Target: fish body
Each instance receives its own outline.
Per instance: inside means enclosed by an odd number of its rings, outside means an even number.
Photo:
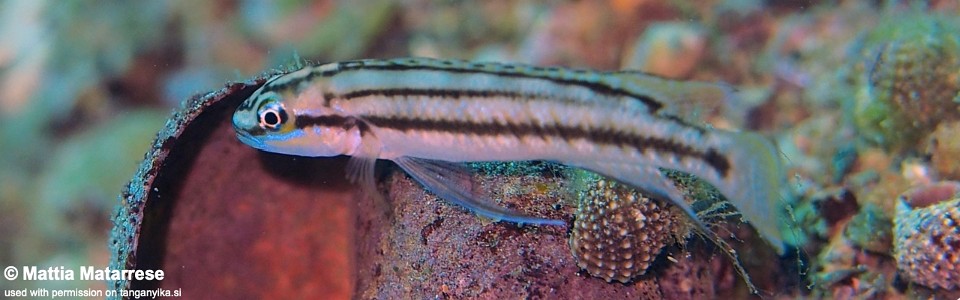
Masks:
[[[238,108],[232,120],[240,141],[265,151],[305,156],[352,156],[347,176],[371,186],[375,159],[392,160],[433,193],[485,216],[522,223],[559,224],[563,222],[529,217],[497,206],[457,184],[467,172],[457,162],[547,160],[589,170],[608,176],[681,207],[702,229],[706,229],[676,187],[660,172],[659,168],[683,171],[705,179],[726,196],[773,246],[783,251],[776,218],[782,176],[777,152],[769,142],[755,134],[707,128],[679,117],[681,107],[700,104],[713,105],[723,101],[728,91],[718,84],[684,83],[630,71],[608,72],[419,58],[384,60],[360,60],[313,66],[272,78]]]

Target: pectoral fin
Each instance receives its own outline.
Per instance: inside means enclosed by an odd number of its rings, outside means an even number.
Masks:
[[[349,181],[360,186],[364,194],[373,198],[379,203],[386,203],[385,199],[382,194],[377,189],[375,177],[375,169],[376,161],[380,153],[380,144],[378,139],[370,133],[362,139],[361,143],[349,160],[347,165],[346,176]]]
[[[347,179],[354,184],[358,184],[365,195],[372,197],[379,203],[385,202],[384,198],[377,188],[374,175],[375,171],[376,158],[354,156],[348,161],[347,168]]]
[[[565,225],[564,221],[558,220],[546,219],[527,216],[515,211],[498,206],[491,200],[470,190],[472,179],[469,169],[459,164],[441,161],[410,157],[401,157],[394,160],[399,166],[426,189],[441,198],[463,207],[481,216],[497,220],[526,224],[547,225]]]

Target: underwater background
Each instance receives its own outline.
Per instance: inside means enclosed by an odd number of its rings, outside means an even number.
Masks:
[[[151,2],[1,1],[0,10],[0,266],[106,267],[117,257],[110,236],[122,192],[174,110],[190,109],[181,103],[194,96],[305,65],[352,59],[416,56],[610,70],[631,69],[682,80],[721,81],[736,87],[738,102],[729,105],[739,116],[705,114],[702,121],[717,127],[757,131],[775,141],[786,167],[789,190],[777,202],[785,207],[779,228],[792,247],[779,257],[733,211],[714,208],[724,201],[698,181],[678,173],[676,180],[737,253],[760,294],[768,298],[960,298],[960,116],[960,1],[771,1],[749,0],[683,1],[614,0],[605,1],[370,1],[157,1]],[[167,260],[190,259],[212,266],[203,273],[226,279],[215,286],[173,275],[168,288],[183,287],[185,296],[415,298],[540,298],[573,297],[709,298],[748,297],[749,291],[724,249],[691,234],[685,217],[669,207],[594,175],[542,162],[474,164],[481,188],[513,209],[568,221],[616,217],[617,212],[596,210],[610,201],[626,203],[650,216],[650,223],[621,225],[645,250],[628,252],[631,264],[608,272],[570,245],[599,244],[624,237],[566,229],[520,227],[483,220],[430,195],[399,171],[383,172],[382,183],[391,205],[387,212],[374,203],[358,203],[361,209],[315,202],[304,205],[235,201],[226,193],[219,196],[231,207],[178,216],[186,225],[170,227],[171,234],[215,226],[236,226],[214,216],[253,211],[265,220],[259,227],[211,233],[262,254],[262,265],[306,265],[254,288],[259,294],[203,294],[187,287],[238,290],[252,277],[236,266],[258,263],[170,250]],[[326,171],[274,197],[322,198],[319,185],[338,185],[333,196],[352,200],[340,171]],[[343,169],[343,160],[323,160],[300,164],[250,152],[242,156],[253,165],[283,161],[273,168],[302,173]],[[107,289],[106,281],[0,281],[0,289]],[[244,180],[261,180],[231,169],[214,178],[186,178],[199,188],[221,189]],[[308,257],[337,249],[313,248],[321,240],[361,253],[324,268]],[[378,241],[354,242],[352,227],[377,234]],[[258,234],[288,237],[290,244],[256,243]],[[166,246],[203,251],[207,244],[178,245],[167,241]],[[328,219],[291,211],[333,211]],[[257,173],[263,181],[284,180],[274,172]],[[317,283],[310,273],[331,273],[329,282]],[[235,158],[239,144],[220,153]]]

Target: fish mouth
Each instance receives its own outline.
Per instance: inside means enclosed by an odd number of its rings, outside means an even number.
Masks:
[[[237,138],[243,143],[252,147],[259,149],[263,149],[263,144],[261,140],[255,139],[252,135],[247,132],[241,130],[237,130],[236,133]]]

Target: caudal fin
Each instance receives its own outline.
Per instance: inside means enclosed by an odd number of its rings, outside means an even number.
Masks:
[[[743,218],[748,222],[782,255],[784,249],[784,245],[779,227],[782,208],[785,177],[779,153],[770,141],[756,133],[729,133],[731,137],[730,155],[732,159],[730,173],[722,180],[722,184],[717,187],[740,212]]]

